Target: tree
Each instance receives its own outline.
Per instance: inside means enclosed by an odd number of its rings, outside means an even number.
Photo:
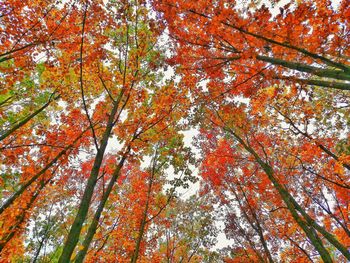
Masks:
[[[335,146],[341,143],[340,139],[343,135],[338,127],[326,121],[322,124],[317,122],[323,119],[321,114],[326,114],[328,118],[338,118],[344,114],[335,108],[341,103],[340,97],[347,99],[347,93],[338,90],[348,90],[349,67],[348,52],[339,41],[348,47],[348,20],[344,15],[349,11],[345,0],[336,9],[327,1],[292,3],[280,7],[280,12],[271,19],[272,15],[268,7],[253,4],[241,7],[234,2],[223,1],[190,3],[183,1],[154,1],[154,5],[162,14],[167,24],[170,36],[174,41],[174,54],[171,62],[181,67],[177,72],[183,76],[183,82],[196,97],[199,112],[196,121],[200,123],[203,133],[209,136],[202,137],[210,155],[213,145],[205,141],[216,140],[221,148],[220,139],[229,144],[219,151],[220,155],[203,164],[204,176],[209,176],[212,184],[223,186],[221,182],[227,173],[229,178],[233,176],[232,169],[238,169],[237,174],[250,173],[257,177],[256,182],[263,185],[255,199],[260,199],[263,190],[272,192],[270,199],[265,200],[266,204],[274,197],[277,207],[284,206],[290,213],[288,219],[305,233],[307,239],[325,262],[331,262],[333,256],[327,246],[332,245],[346,258],[350,256],[343,236],[347,231],[344,224],[327,205],[329,198],[318,199],[316,192],[325,190],[334,191],[335,200],[339,200],[336,193],[347,193],[347,154],[339,154]],[[322,218],[323,213],[337,224],[336,228],[326,228],[315,218]],[[255,254],[261,260],[267,254],[267,248],[262,255],[252,240],[247,255]],[[335,94],[335,100],[326,101],[325,95]],[[311,124],[322,129],[310,132]],[[287,125],[294,134],[289,134],[283,131]],[[252,220],[245,208],[247,224]],[[240,97],[247,98],[246,105],[242,105]],[[218,194],[225,197],[225,186]],[[244,226],[240,230],[243,236],[247,234]],[[255,220],[254,226],[259,233],[257,224],[260,220]],[[338,226],[343,234],[336,236]],[[301,246],[299,251],[306,256]],[[232,154],[230,148],[238,152]],[[234,181],[234,186],[242,183]],[[247,158],[249,163],[241,162]],[[227,158],[226,154],[230,154],[232,158]],[[230,190],[233,195],[238,192]],[[300,123],[306,124],[303,129]],[[302,194],[297,188],[303,189]],[[320,167],[321,161],[325,166]]]
[[[257,88],[262,85],[271,85],[282,82],[306,84],[345,90],[349,90],[348,79],[349,81],[348,49],[342,47],[347,47],[349,41],[347,33],[349,29],[347,16],[349,8],[346,1],[342,1],[337,9],[333,8],[330,1],[305,1],[301,3],[290,3],[280,7],[280,12],[271,21],[272,16],[271,11],[264,5],[259,7],[253,2],[245,4],[242,9],[236,2],[228,1],[211,2],[205,1],[194,2],[161,0],[154,1],[154,5],[163,15],[169,29],[170,35],[178,44],[176,50],[178,54],[173,61],[194,72],[198,72],[198,78],[208,78],[216,96],[223,92],[228,93],[235,93],[254,94]],[[231,88],[225,90],[229,83]],[[239,89],[234,86],[239,84]]]
[[[217,229],[214,223],[215,219],[213,215],[211,205],[206,202],[207,198],[206,196],[200,197],[192,196],[187,200],[177,199],[166,211],[167,214],[166,223],[158,229],[162,234],[160,244],[160,256],[163,262],[213,262],[211,258],[215,258],[217,256],[212,252],[210,250],[216,241],[217,233]]]
[[[349,6],[346,0],[336,3],[326,0],[296,2],[224,1],[143,0],[129,1],[25,1],[6,1],[0,3],[0,176],[0,261],[33,262],[198,262],[329,262],[350,260],[349,181],[350,164],[349,121],[350,58],[349,49]],[[200,178],[200,192],[188,198],[182,197],[179,189],[192,187],[196,179],[197,167]],[[221,222],[230,245],[222,249],[215,247]],[[194,139],[192,148],[185,147],[185,129],[200,132]]]
[[[61,7],[54,5],[33,6],[33,10],[47,8],[73,23],[72,27],[60,29],[60,39],[32,40],[39,38],[52,23],[50,19],[37,22],[43,23],[43,31],[36,32],[36,26],[32,27],[23,35],[32,37],[24,40],[23,48],[16,50],[17,42],[8,42],[14,46],[3,53],[1,64],[9,70],[3,76],[9,87],[5,94],[2,103],[4,114],[9,120],[12,114],[18,114],[18,118],[3,123],[7,127],[2,137],[6,170],[6,185],[4,202],[1,208],[2,218],[11,217],[7,222],[11,235],[7,233],[7,226],[3,225],[5,245],[13,252],[19,242],[13,242],[14,248],[9,248],[8,237],[20,237],[19,232],[13,233],[13,226],[25,226],[35,204],[47,185],[54,182],[66,189],[70,196],[62,196],[63,200],[82,199],[60,259],[65,262],[69,260],[77,244],[86,218],[93,203],[96,198],[102,197],[100,204],[95,212],[95,220],[92,225],[96,225],[123,166],[127,159],[141,160],[148,151],[152,144],[177,132],[176,123],[184,114],[186,107],[186,92],[174,86],[171,80],[161,84],[161,74],[155,74],[156,70],[160,70],[163,62],[157,42],[157,38],[161,30],[155,28],[148,16],[147,10],[144,2],[128,3],[87,1]],[[48,53],[44,62],[31,61],[23,75],[18,76],[10,70],[23,67],[16,60],[21,60],[20,54],[25,54],[24,60],[34,52],[40,52],[41,45],[47,45]],[[81,162],[81,151],[90,151],[92,164],[90,175],[85,176],[74,166]],[[34,92],[43,90],[44,96],[36,108],[28,98],[19,96],[19,87],[24,84],[32,95],[38,95]],[[112,136],[122,146],[122,150],[107,154],[107,146]],[[27,104],[34,108],[24,109],[22,114],[11,104],[16,98],[25,108]],[[47,112],[54,100],[63,108],[64,114],[58,116],[57,107],[51,112]],[[116,163],[113,173],[105,174],[104,170],[107,161]],[[7,27],[14,18],[20,14],[10,12],[6,19]],[[82,196],[79,184],[85,184],[85,178],[88,182]],[[89,234],[90,243],[95,232],[94,226]],[[8,30],[9,38],[19,33]],[[37,117],[45,113],[46,123]],[[55,176],[48,175],[55,169],[59,169]],[[19,171],[13,174],[13,168]],[[105,6],[110,9],[107,13]],[[17,213],[23,215],[18,218]]]
[[[242,184],[255,194],[252,194],[258,198],[252,201],[254,205],[263,201],[258,207],[267,206],[267,211],[274,211],[280,207],[289,210],[295,222],[288,223],[296,224],[302,229],[321,256],[326,261],[329,253],[317,244],[323,244],[318,234],[339,250],[347,258],[347,241],[342,237],[348,232],[341,219],[334,216],[333,211],[327,203],[335,197],[335,201],[346,189],[346,181],[341,177],[346,168],[339,163],[335,163],[333,157],[319,147],[319,143],[306,143],[309,148],[305,148],[305,141],[298,138],[293,138],[293,134],[287,129],[286,133],[279,126],[277,118],[270,119],[273,115],[260,109],[259,114],[254,114],[255,108],[242,106],[233,109],[232,104],[226,105],[222,103],[219,110],[214,110],[215,115],[209,113],[208,125],[214,125],[215,132],[207,132],[205,146],[209,155],[203,165],[203,176],[210,179],[211,183],[220,187],[219,194],[225,196],[225,189],[229,190],[233,196],[237,195],[236,187]],[[257,219],[249,217],[252,212],[249,206],[243,209],[241,201],[236,201],[248,220],[255,220],[254,227],[258,232]],[[337,223],[331,227],[327,223],[328,229],[324,228],[315,218],[322,218],[324,217]],[[319,196],[323,199],[317,197],[317,193],[325,190],[333,193],[334,197]],[[342,171],[338,178],[334,179],[337,172],[328,170],[335,165]],[[284,218],[280,220],[288,222],[291,218],[283,214]],[[273,100],[266,106],[274,109]],[[320,169],[315,160],[324,164]],[[279,228],[278,233],[282,234],[285,230]],[[275,126],[279,128],[278,132],[274,131]],[[284,237],[291,237],[287,232]],[[338,231],[344,232],[339,236]],[[339,207],[334,210],[343,210]],[[222,182],[228,182],[227,186]],[[235,200],[241,200],[237,196]],[[277,216],[273,212],[271,216]],[[243,227],[240,231],[245,232]],[[282,121],[281,125],[286,125]],[[275,205],[271,206],[272,201]],[[312,168],[308,168],[309,164]]]

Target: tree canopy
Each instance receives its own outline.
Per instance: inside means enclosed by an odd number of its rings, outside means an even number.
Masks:
[[[348,0],[287,1],[167,0],[114,0],[32,1],[5,0],[0,3],[0,262],[297,262],[350,262],[350,130],[350,5]]]

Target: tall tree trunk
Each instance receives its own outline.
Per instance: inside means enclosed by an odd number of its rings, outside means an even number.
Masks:
[[[255,222],[256,226],[254,226],[254,224],[251,220],[248,215],[244,210],[243,206],[241,203],[240,199],[236,193],[235,191],[234,193],[239,204],[248,222],[257,233],[259,237],[261,243],[264,249],[266,255],[270,263],[273,263],[274,261],[271,254],[269,249],[268,248],[266,241],[263,234],[263,230],[261,226],[260,221],[256,213],[249,203],[247,196],[245,192],[240,184],[238,184],[238,186],[240,189],[244,197]]]
[[[132,263],[136,263],[139,255],[140,247],[142,241],[145,228],[147,224],[147,217],[150,199],[153,182],[155,174],[155,168],[156,160],[154,160],[154,163],[152,169],[151,175],[150,177],[148,186],[146,203],[141,221],[139,230],[138,234],[134,251],[130,262]]]
[[[113,106],[108,118],[107,126],[102,136],[101,142],[96,154],[93,166],[84,191],[79,207],[78,211],[67,238],[61,255],[58,262],[63,263],[69,262],[72,254],[79,240],[82,227],[87,215],[97,181],[97,180],[104,156],[105,151],[113,128],[120,116],[120,115],[127,103],[130,95],[127,97],[118,113],[119,106],[126,88],[126,73],[128,57],[127,52],[124,57],[124,70],[123,75],[122,88],[118,96],[117,100],[113,101]],[[85,7],[83,18],[81,39],[80,60],[80,67],[82,68],[83,55],[84,33],[87,9],[87,5]],[[129,42],[129,29],[127,26],[126,33],[126,50],[128,50]],[[82,69],[80,72],[80,81],[82,86]],[[134,79],[131,84],[131,90],[134,84]],[[134,77],[139,73],[136,69]],[[95,143],[98,139],[94,137]]]
[[[109,182],[108,186],[101,199],[92,221],[89,227],[83,243],[82,242],[83,249],[79,251],[76,257],[75,262],[76,263],[82,263],[88,251],[89,247],[97,229],[98,223],[106,203],[115,183],[119,177],[120,173],[121,170],[127,157],[127,155],[130,150],[130,145],[127,151],[122,157],[113,173],[113,174]]]
[[[253,156],[260,166],[264,171],[280,195],[287,206],[288,210],[291,212],[292,216],[297,223],[302,229],[320,255],[324,262],[333,262],[331,257],[328,251],[324,246],[322,241],[315,230],[319,231],[328,241],[332,244],[348,259],[350,259],[350,254],[343,245],[342,245],[330,234],[326,231],[321,229],[307,214],[297,203],[294,198],[290,195],[278,181],[274,176],[274,173],[272,167],[263,161],[255,151],[247,144],[244,141],[241,137],[232,130],[226,127],[225,130],[232,134],[239,143]],[[301,213],[302,217],[300,217],[298,211]]]
[[[58,263],[63,263],[70,262],[70,258],[75,248],[79,238],[83,224],[86,218],[93,194],[94,190],[102,163],[104,155],[113,126],[114,122],[114,118],[118,110],[118,105],[114,103],[114,106],[109,117],[108,124],[102,138],[99,149],[97,151],[93,165],[80,203],[78,211],[67,238],[61,255]]]

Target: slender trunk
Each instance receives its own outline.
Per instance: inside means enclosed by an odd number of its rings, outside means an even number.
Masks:
[[[130,262],[132,263],[136,263],[139,255],[139,253],[141,242],[143,238],[144,231],[147,224],[147,217],[149,205],[150,198],[153,181],[155,169],[154,170],[154,166],[152,172],[150,179],[147,192],[147,198],[145,207],[142,218],[141,222],[137,239],[135,249]]]
[[[18,129],[25,125],[28,122],[44,110],[50,105],[52,101],[56,100],[60,97],[59,95],[55,97],[51,99],[51,97],[48,102],[47,102],[41,107],[25,118],[19,122],[11,128],[3,133],[4,134],[0,135],[0,141],[5,139],[6,138]]]
[[[74,221],[72,225],[64,246],[63,251],[58,262],[61,263],[65,263],[70,261],[70,258],[75,248],[79,238],[83,224],[87,215],[88,211],[94,191],[94,190],[102,163],[104,155],[113,126],[114,118],[118,110],[118,105],[114,103],[114,106],[109,117],[109,121],[100,144],[100,147],[97,151],[93,165],[80,203],[79,208]]]
[[[32,263],[36,263],[39,257],[40,253],[40,252],[45,241],[45,238],[43,237],[40,242],[35,254],[33,259]]]
[[[253,155],[255,159],[264,171],[280,195],[287,206],[297,224],[302,228],[304,232],[320,255],[324,262],[333,262],[331,257],[329,253],[324,246],[322,241],[314,230],[314,229],[320,230],[314,227],[315,225],[306,213],[301,208],[294,199],[284,188],[277,180],[274,176],[272,168],[260,158],[256,152],[248,145],[244,142],[242,138],[230,129],[225,129],[233,135],[236,139],[249,153]],[[350,259],[350,255],[348,251],[344,252],[344,250],[335,243],[331,242],[332,238],[329,239],[329,235],[325,238],[339,249],[338,250],[347,258]],[[299,216],[298,211],[301,213],[305,220],[304,220]],[[324,237],[326,233],[325,233],[321,233]]]
[[[148,211],[149,203],[149,196],[148,196],[145,208],[140,226],[138,235],[136,243],[135,249],[130,262],[132,263],[136,263],[139,255],[140,247],[143,237],[143,236],[147,222],[146,221]]]
[[[293,217],[299,217],[297,211],[299,211],[305,221],[301,220],[297,220],[298,224],[307,225],[316,230],[321,234],[349,260],[350,260],[350,254],[346,247],[339,242],[333,235],[328,232],[321,226],[310,217],[304,210],[288,192],[278,181],[274,176],[272,167],[260,159],[256,152],[243,141],[238,135],[234,133],[234,135],[244,147],[248,151],[253,155],[256,160],[263,169],[272,183],[280,194],[289,209],[292,213]],[[324,249],[322,242],[319,245],[317,241],[314,245],[321,249],[322,253],[318,250],[323,259],[330,258],[328,251]],[[310,228],[307,234],[307,231],[306,234],[317,237],[316,233],[312,233]],[[304,231],[308,228],[302,227]],[[325,258],[322,256],[326,256]]]
[[[107,126],[100,143],[100,146],[97,150],[97,152],[92,169],[85,188],[79,207],[77,214],[71,228],[64,246],[63,251],[58,262],[59,263],[64,263],[69,262],[72,254],[79,240],[80,235],[82,227],[87,215],[94,191],[95,185],[96,185],[99,172],[104,156],[105,151],[108,143],[109,137],[115,124],[119,118],[122,111],[126,104],[128,100],[130,95],[129,94],[120,110],[118,115],[117,115],[120,103],[122,98],[125,91],[126,76],[127,60],[127,55],[125,55],[125,62],[124,60],[125,67],[124,72],[122,89],[117,99],[113,104],[113,107],[109,115]],[[127,34],[126,46],[128,46],[128,29]],[[85,9],[84,20],[86,16],[86,11]],[[83,33],[82,35],[82,46],[83,44]],[[132,82],[131,89],[134,83]],[[137,74],[138,70],[134,73]],[[83,27],[85,24],[83,22]]]
[[[75,262],[76,263],[84,262],[83,261],[87,253],[92,240],[95,233],[102,213],[106,203],[115,183],[119,177],[120,173],[121,170],[127,157],[128,152],[130,151],[130,146],[127,151],[119,162],[116,169],[114,171],[107,188],[103,195],[101,200],[95,213],[84,240],[82,245],[83,249],[79,251],[76,257]]]
[[[308,226],[308,222],[304,221],[299,215],[292,202],[291,201],[290,197],[284,189],[278,183],[277,184],[275,178],[271,180],[271,176],[267,175],[277,190],[280,194],[283,200],[287,206],[292,215],[292,216],[297,223],[302,229],[320,255],[323,261],[326,262],[333,262],[333,261],[329,253],[324,246],[322,241],[318,235],[315,231],[316,230],[309,225]]]
[[[294,206],[301,214],[304,218],[308,224],[324,236],[325,240],[326,239],[335,247],[349,260],[350,260],[350,254],[346,247],[342,244],[331,234],[324,228],[321,226],[309,216],[295,200],[292,196],[289,195],[291,201]]]
[[[259,236],[260,241],[264,249],[264,250],[269,262],[272,263],[274,263],[274,261],[271,254],[266,241],[263,234],[263,231],[258,220],[257,220],[256,216],[254,216],[257,227],[257,231]]]
[[[190,263],[190,262],[193,257],[197,252],[199,248],[200,244],[198,242],[197,244],[188,258],[187,262]]]
[[[247,220],[249,219],[249,221],[248,221],[254,229],[255,229],[259,236],[260,241],[264,249],[266,255],[269,261],[269,262],[273,263],[274,261],[271,254],[269,249],[268,248],[266,241],[263,234],[263,230],[261,226],[260,222],[256,213],[249,203],[248,200],[247,196],[240,184],[238,185],[242,192],[245,199],[254,219],[256,226],[256,228],[254,225],[250,220],[247,214],[245,213]],[[239,200],[238,196],[236,195],[238,201],[241,207],[242,207]]]
[[[286,61],[281,59],[259,55],[256,56],[256,59],[276,65],[284,66],[290,69],[308,73],[318,76],[332,79],[335,81],[329,81],[313,80],[292,78],[297,82],[337,89],[346,90],[350,90],[350,84],[345,82],[337,82],[336,80],[350,80],[350,66],[337,62],[325,57],[311,52],[307,50],[290,44],[285,42],[279,42],[275,40],[262,35],[257,34],[244,29],[243,27],[240,27],[223,20],[221,24],[232,28],[242,33],[243,34],[252,36],[258,39],[264,40],[268,43],[281,46],[287,49],[298,51],[307,57],[322,61],[325,65],[337,68],[337,70],[319,68],[311,66],[306,64],[295,62]],[[188,11],[199,16],[206,18],[209,20],[213,19],[211,17],[203,13],[201,13],[193,9],[189,9]],[[240,53],[241,51],[232,46],[232,53]],[[230,56],[226,58],[230,61]],[[283,77],[287,79],[292,79],[287,77]],[[278,76],[277,79],[281,79]]]
[[[256,247],[256,244],[254,242],[238,222],[236,225],[239,229],[241,233],[241,235],[243,235],[248,242],[250,246],[250,247],[254,252],[259,259],[259,262],[265,263],[266,261],[263,256],[260,252]]]
[[[255,231],[259,234],[257,229],[249,216],[246,212],[241,201],[241,199],[238,195],[236,191],[231,185],[229,182],[225,182],[229,185],[228,186],[235,197],[240,209],[240,211],[243,215],[248,223],[253,229]],[[245,232],[245,230],[241,227],[239,222],[235,222],[240,231],[245,237],[248,241],[253,250],[255,251],[261,262],[265,262],[265,261],[261,255],[259,254],[261,253],[257,253],[253,247],[255,247],[254,243],[250,241],[249,237],[248,236]],[[249,205],[246,195],[244,194],[245,199],[250,211],[253,212],[250,206]],[[241,186],[240,188],[243,194],[244,192]]]
[[[52,203],[48,217],[48,221],[47,224],[45,228],[44,234],[41,239],[38,247],[36,250],[34,257],[32,261],[32,263],[36,263],[37,262],[41,251],[44,245],[44,244],[48,239],[50,235],[49,230],[55,225],[56,219],[54,216],[52,219],[51,214],[53,206],[53,204]]]

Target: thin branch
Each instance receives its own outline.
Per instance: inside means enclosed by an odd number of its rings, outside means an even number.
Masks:
[[[83,16],[82,27],[81,37],[80,54],[80,86],[81,96],[83,101],[83,105],[92,133],[95,146],[97,151],[99,150],[99,146],[97,141],[97,137],[93,126],[92,121],[90,117],[86,103],[84,91],[83,82],[83,55],[84,35],[85,27],[87,12],[87,5],[85,5],[85,8]]]

